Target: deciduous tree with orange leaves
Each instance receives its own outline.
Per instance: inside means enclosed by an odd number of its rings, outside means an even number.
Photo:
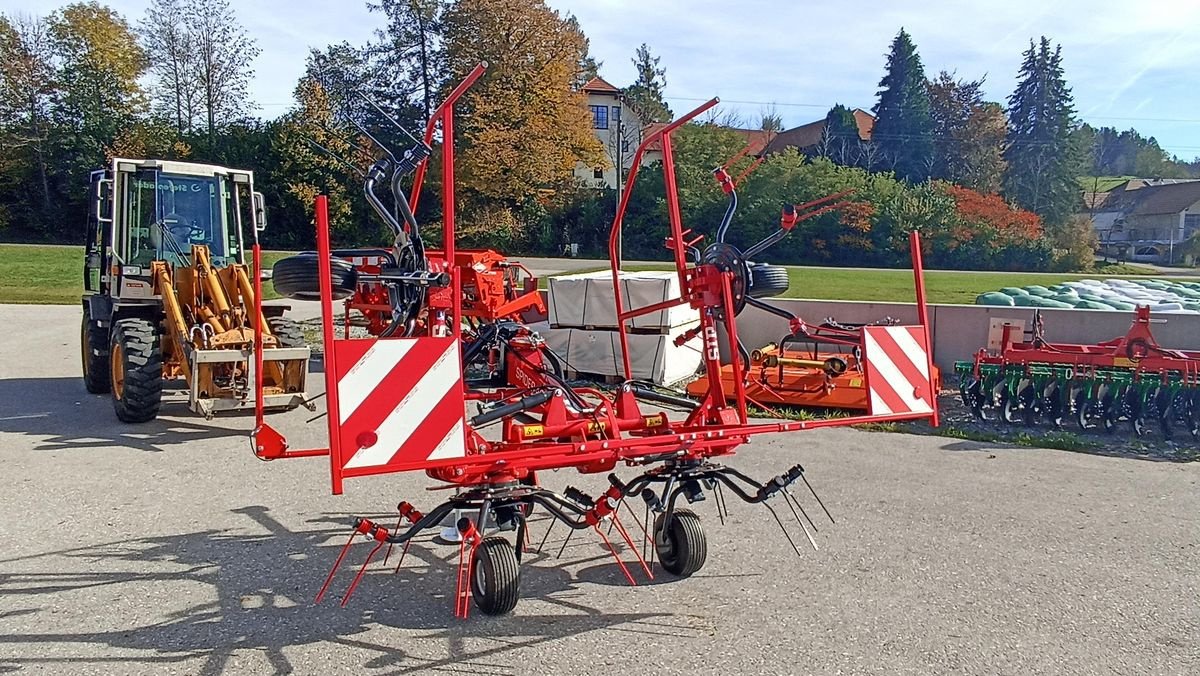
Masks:
[[[464,149],[458,163],[458,184],[468,199],[476,197],[514,207],[542,198],[572,181],[574,168],[580,161],[592,167],[604,163],[603,149],[592,130],[584,93],[572,87],[587,51],[587,41],[574,22],[550,9],[542,0],[459,0],[448,9],[444,18],[446,56],[451,87],[479,62],[487,61],[489,67],[483,78],[464,95],[455,126]]]

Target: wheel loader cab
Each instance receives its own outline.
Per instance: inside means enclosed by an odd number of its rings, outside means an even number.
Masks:
[[[164,379],[182,378],[189,384],[189,408],[203,414],[255,406],[249,390],[256,327],[263,324],[262,369],[270,388],[261,405],[267,408],[292,408],[304,402],[304,385],[309,353],[299,329],[273,311],[268,318],[258,310],[252,271],[246,267],[242,234],[247,227],[255,240],[263,225],[262,195],[254,192],[252,172],[212,165],[162,160],[115,159],[107,169],[92,173],[87,250],[85,254],[82,345],[84,378],[89,392],[112,391],[118,417],[125,422],[143,422],[156,417]]]

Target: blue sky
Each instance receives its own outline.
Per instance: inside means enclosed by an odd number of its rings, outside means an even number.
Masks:
[[[818,119],[835,103],[868,109],[873,105],[888,46],[901,25],[912,34],[929,76],[945,68],[964,78],[987,77],[986,91],[990,99],[1003,101],[1013,89],[1021,55],[1031,38],[1044,34],[1063,45],[1065,71],[1081,117],[1095,125],[1131,128],[1156,137],[1164,148],[1186,159],[1200,156],[1200,96],[1195,85],[1200,74],[1200,43],[1194,31],[1200,24],[1200,2],[1177,0],[1135,3],[1124,0],[859,0],[855,2],[728,0],[548,0],[551,7],[575,14],[591,41],[593,55],[603,62],[602,75],[618,87],[629,83],[634,75],[630,59],[638,44],[648,43],[667,71],[668,104],[678,113],[715,94],[750,121],[773,103],[788,127]],[[290,106],[292,86],[301,73],[307,48],[344,40],[361,44],[381,22],[357,0],[234,0],[237,12],[260,46],[251,93],[263,116],[278,116]],[[0,11],[45,14],[64,3],[53,0],[0,0]],[[142,16],[147,0],[110,0],[109,4],[133,20]]]

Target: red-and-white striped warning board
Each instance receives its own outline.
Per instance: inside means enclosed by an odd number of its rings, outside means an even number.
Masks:
[[[332,459],[335,481],[344,476],[364,476],[428,468],[432,461],[465,456],[465,409],[459,346],[456,338],[391,338],[334,341],[339,449]]]
[[[928,347],[923,326],[868,326],[863,329],[863,355],[869,398],[870,414],[877,415],[923,414],[933,412],[934,396],[929,370]]]

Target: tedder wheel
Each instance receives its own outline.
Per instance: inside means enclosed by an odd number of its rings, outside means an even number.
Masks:
[[[764,298],[777,296],[787,291],[790,286],[786,267],[766,264],[754,264],[750,266],[749,287],[749,296],[753,298]]]
[[[276,292],[285,297],[297,300],[320,300],[320,290],[318,258],[316,252],[306,252],[277,261],[272,268],[272,282]],[[355,293],[357,282],[357,272],[350,262],[340,258],[332,258],[330,265],[333,300],[345,299]]]
[[[105,351],[108,335],[92,323],[89,312],[86,308],[83,313],[81,334],[82,370],[86,391],[95,394],[100,394],[109,392],[111,388],[111,376],[107,361],[104,357],[97,355]]]
[[[159,412],[163,388],[163,366],[160,339],[157,329],[150,321],[138,318],[127,318],[114,322],[111,335],[110,354],[111,391],[116,415],[120,421],[130,423],[143,423],[154,419]]]
[[[676,576],[687,577],[698,571],[706,561],[707,552],[706,537],[699,516],[687,509],[676,509],[671,516],[669,526],[664,534],[663,523],[666,515],[659,515],[656,519],[654,527],[654,538],[655,548],[663,568]]]
[[[504,537],[492,536],[484,539],[475,550],[472,563],[471,591],[476,606],[484,613],[490,615],[501,615],[512,611],[516,606],[519,596],[520,570],[514,547]]]
[[[304,347],[306,344],[303,332],[299,324],[289,318],[281,317],[269,317],[266,322],[271,332],[278,341],[278,346],[283,348]]]

